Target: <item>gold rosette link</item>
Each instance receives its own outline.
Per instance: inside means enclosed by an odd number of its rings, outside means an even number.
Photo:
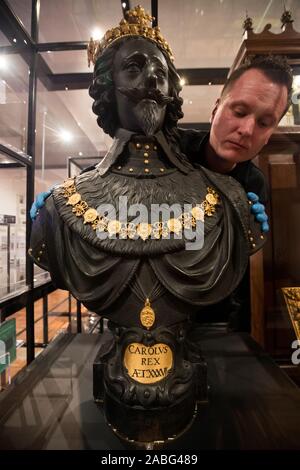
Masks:
[[[62,185],[63,188],[67,188],[73,186],[74,186],[74,178],[68,178],[70,179],[65,180],[63,184]]]
[[[137,234],[137,229],[135,224],[131,222],[127,224],[127,234],[129,239],[135,239],[135,238]]]
[[[137,233],[140,237],[141,238],[145,241],[151,234],[152,227],[151,224],[145,223],[142,222],[141,224],[140,222],[137,228]]]
[[[95,227],[95,229],[99,230],[100,232],[107,231],[108,221],[109,220],[105,217],[99,217],[99,221],[98,219],[97,224]]]
[[[75,189],[74,179],[68,179],[60,186],[62,187],[62,191],[61,191],[64,197],[68,197],[69,198],[72,194],[76,193],[76,187]]]
[[[214,214],[216,210],[216,206],[220,204],[220,199],[218,194],[213,189],[208,187],[207,189],[208,193],[206,195],[204,203],[203,201],[204,211],[205,215],[210,216],[214,215]]]
[[[87,203],[85,201],[81,201],[73,207],[72,212],[78,217],[83,216],[88,207]]]

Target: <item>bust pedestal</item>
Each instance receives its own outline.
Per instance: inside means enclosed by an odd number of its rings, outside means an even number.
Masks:
[[[188,340],[188,333],[192,324],[175,324],[171,327],[160,327],[150,331],[140,328],[122,328],[114,324],[109,325],[109,330],[101,340],[101,345],[93,366],[93,388],[95,401],[104,405],[104,409],[106,420],[118,437],[135,447],[140,448],[158,445],[173,440],[183,434],[192,423],[197,409],[197,402],[207,402],[207,369],[206,364],[202,358],[199,345]]]

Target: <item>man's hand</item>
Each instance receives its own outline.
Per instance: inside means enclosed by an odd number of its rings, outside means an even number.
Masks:
[[[52,192],[53,188],[50,188],[48,191],[42,192],[37,195],[35,200],[32,205],[30,211],[30,216],[32,220],[35,220],[36,217],[40,208],[42,208],[45,204],[45,200],[49,197]]]
[[[247,194],[248,200],[252,203],[251,207],[251,211],[255,216],[255,220],[261,224],[261,231],[266,234],[269,230],[268,217],[265,211],[265,207],[263,204],[259,203],[259,199],[257,195],[256,194],[252,192],[248,192]]]

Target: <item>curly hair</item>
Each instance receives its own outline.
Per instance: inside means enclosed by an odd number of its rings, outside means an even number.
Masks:
[[[277,84],[286,86],[288,94],[287,99],[287,104],[283,115],[287,112],[291,103],[293,80],[293,75],[292,70],[288,63],[287,58],[283,56],[269,54],[267,55],[257,55],[248,59],[247,61],[238,68],[233,71],[226,81],[222,90],[221,97],[225,96],[232,86],[243,74],[249,70],[255,69],[261,71],[268,79]]]
[[[93,82],[89,89],[90,96],[95,100],[93,104],[93,112],[98,116],[97,121],[98,125],[113,138],[119,125],[119,121],[117,111],[113,78],[113,63],[115,55],[117,51],[126,40],[137,39],[135,36],[120,39],[106,49],[96,62],[94,70]],[[173,97],[173,101],[167,105],[165,122],[164,123],[164,130],[167,135],[172,134],[173,127],[176,127],[178,120],[183,117],[182,108],[183,101],[179,94],[182,88],[180,84],[180,78],[174,66],[163,49],[159,48],[163,54],[168,64],[169,80],[169,96]],[[143,40],[149,40],[144,38],[137,38]]]

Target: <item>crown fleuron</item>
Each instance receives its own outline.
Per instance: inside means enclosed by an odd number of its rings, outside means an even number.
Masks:
[[[132,9],[127,11],[125,15],[127,19],[122,19],[118,26],[107,31],[101,40],[94,40],[92,37],[89,42],[87,51],[88,57],[88,67],[92,61],[94,65],[97,59],[108,46],[117,40],[127,36],[141,36],[156,42],[159,46],[165,50],[171,60],[174,60],[171,50],[167,42],[160,33],[160,27],[152,27],[152,20],[155,19],[145,12],[144,8],[139,5]]]

